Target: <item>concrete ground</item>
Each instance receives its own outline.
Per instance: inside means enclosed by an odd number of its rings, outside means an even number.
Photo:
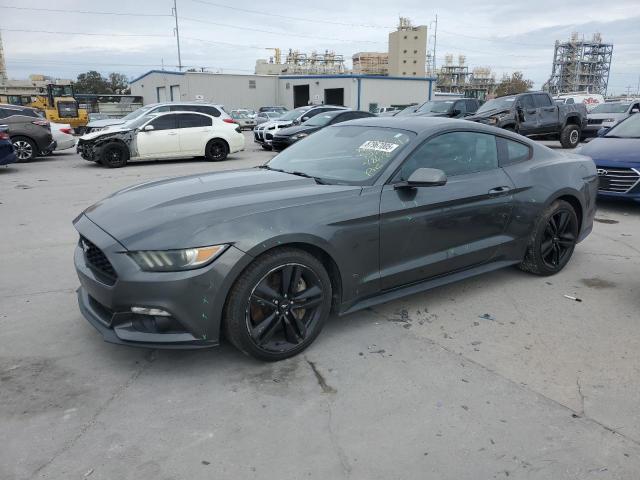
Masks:
[[[208,351],[149,351],[106,344],[78,312],[74,291],[78,284],[71,258],[77,236],[70,222],[84,208],[121,187],[153,178],[254,166],[273,156],[249,144],[249,149],[220,164],[201,161],[149,162],[111,171],[68,153],[0,169],[0,439],[0,479],[176,480],[181,479],[471,479],[636,479],[640,477],[640,242],[640,205],[601,203],[593,234],[579,246],[566,270],[551,278],[540,278],[509,268],[330,321],[319,338],[303,355],[275,364],[263,364],[245,357],[227,345]]]

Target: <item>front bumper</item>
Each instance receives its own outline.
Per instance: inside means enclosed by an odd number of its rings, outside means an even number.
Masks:
[[[628,200],[634,200],[640,203],[640,162],[624,162],[595,159],[594,161],[598,170],[600,185],[597,193],[600,198]]]
[[[74,256],[74,263],[81,286],[78,290],[78,300],[81,313],[102,335],[106,342],[142,347],[184,349],[218,346],[221,319],[226,297],[235,277],[250,261],[250,256],[232,246],[211,264],[199,269],[177,272],[144,272],[128,256],[124,247],[83,214],[74,221],[74,225],[80,234],[102,252],[113,268],[115,275],[105,276],[104,271],[90,263],[84,249],[78,244]],[[171,314],[171,317],[156,317],[131,313],[132,306],[161,309]]]
[[[274,150],[279,150],[277,151],[283,150],[289,146],[297,141],[298,140],[292,140],[292,138],[288,136],[287,137],[283,136],[279,136],[275,135],[271,143]]]

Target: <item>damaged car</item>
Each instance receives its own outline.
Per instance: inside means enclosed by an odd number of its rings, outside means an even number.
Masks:
[[[86,160],[100,163],[106,167],[113,168],[124,167],[130,160],[155,159],[173,159],[203,157],[210,161],[224,161],[229,154],[244,150],[245,146],[245,138],[238,125],[213,116],[194,112],[169,112],[150,117],[145,116],[119,127],[90,133],[81,137],[77,145],[77,152]]]
[[[74,261],[80,284],[78,299],[81,312],[109,343],[152,348],[200,348],[218,345],[223,336],[244,353],[270,362],[298,354],[314,342],[331,314],[341,315],[466,278],[513,265],[536,275],[551,275],[561,271],[569,261],[576,245],[592,231],[598,180],[595,163],[586,156],[560,153],[512,132],[462,120],[411,117],[393,118],[372,117],[331,125],[295,143],[261,167],[205,173],[150,182],[126,188],[89,207],[73,221],[79,235]]]

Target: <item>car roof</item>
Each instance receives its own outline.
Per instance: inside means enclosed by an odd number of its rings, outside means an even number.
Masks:
[[[192,106],[190,105],[203,106],[211,106],[224,109],[223,105],[206,102],[190,101],[180,101],[176,102],[163,102],[144,105],[150,107],[164,106],[179,105],[187,105]]]
[[[400,117],[384,117],[374,116],[360,119],[352,120],[330,127],[333,128],[339,128],[343,126],[353,125],[400,129],[410,131],[419,134],[430,132],[435,133],[442,130],[453,129],[461,129],[516,138],[521,142],[525,141],[530,144],[531,142],[519,135],[506,130],[466,120],[437,117],[404,116]]]

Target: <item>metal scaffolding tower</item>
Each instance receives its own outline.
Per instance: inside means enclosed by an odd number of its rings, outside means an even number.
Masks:
[[[556,41],[551,76],[543,88],[553,95],[575,92],[595,93],[605,95],[607,91],[613,48],[613,44],[602,43],[602,36],[598,33],[594,34],[591,41],[585,41],[584,37],[580,39],[578,33],[573,33],[569,42],[562,42]]]
[[[0,31],[0,84],[6,83],[8,76],[7,78],[7,73],[4,52],[2,40],[1,33]]]

